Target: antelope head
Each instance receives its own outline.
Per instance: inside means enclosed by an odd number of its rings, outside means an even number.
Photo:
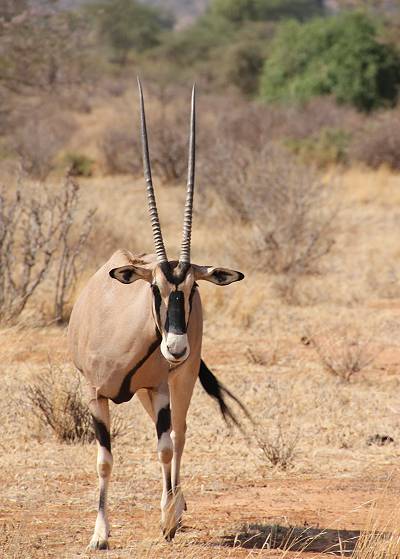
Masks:
[[[186,360],[190,353],[187,331],[193,297],[198,287],[197,281],[205,280],[220,286],[224,286],[244,278],[243,273],[225,268],[218,268],[210,266],[200,266],[191,262],[190,254],[195,170],[195,86],[192,90],[189,143],[188,176],[181,250],[179,260],[168,260],[161,230],[152,180],[143,96],[140,80],[138,79],[144,171],[147,190],[148,204],[157,261],[156,265],[151,269],[132,264],[110,270],[110,276],[120,282],[128,284],[140,279],[147,281],[151,286],[153,297],[153,315],[156,326],[162,337],[161,351],[166,360],[173,364],[177,364]]]

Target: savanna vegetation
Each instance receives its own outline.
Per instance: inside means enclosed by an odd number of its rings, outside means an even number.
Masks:
[[[171,254],[178,252],[184,204],[190,86],[196,80],[198,95],[197,169],[192,253],[196,262],[232,267],[244,272],[247,280],[223,291],[201,286],[205,315],[204,357],[222,380],[246,404],[255,422],[243,419],[243,433],[226,429],[206,396],[197,388],[189,415],[188,440],[183,469],[188,505],[184,528],[172,548],[158,539],[159,473],[152,425],[136,403],[113,410],[115,451],[111,513],[114,546],[109,557],[246,557],[257,555],[294,559],[309,551],[324,557],[324,551],[360,559],[400,557],[396,508],[400,492],[396,470],[400,454],[399,409],[400,209],[400,5],[398,1],[238,0],[180,1],[96,0],[2,0],[0,8],[0,320],[2,457],[0,461],[0,555],[8,558],[81,557],[94,520],[95,446],[82,388],[66,352],[65,331],[73,301],[89,276],[120,246],[139,253],[153,250],[142,172],[136,76],[140,74],[145,91],[152,165],[163,230]]]

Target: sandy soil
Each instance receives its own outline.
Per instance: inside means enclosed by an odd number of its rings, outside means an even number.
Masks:
[[[382,531],[398,505],[400,489],[398,470],[400,454],[399,405],[400,323],[400,177],[387,172],[369,173],[353,170],[344,175],[343,186],[336,192],[341,204],[333,250],[323,274],[299,282],[296,306],[279,299],[268,275],[246,269],[246,281],[222,290],[206,285],[200,286],[206,312],[203,357],[212,370],[249,407],[256,425],[242,419],[246,435],[226,428],[215,405],[197,385],[188,416],[188,437],[183,462],[183,485],[188,505],[182,530],[171,545],[161,539],[159,525],[160,474],[157,460],[154,428],[136,400],[112,409],[123,421],[123,430],[113,444],[114,466],[110,490],[111,550],[97,555],[112,558],[215,558],[260,556],[282,558],[329,556],[322,550],[349,552],[360,530],[368,530],[375,518],[383,517]],[[27,388],[52,373],[61,385],[70,386],[74,377],[65,346],[65,328],[43,325],[42,317],[33,305],[24,324],[0,330],[0,420],[2,427],[0,469],[0,556],[8,559],[71,558],[88,556],[85,550],[93,529],[97,505],[96,445],[68,445],[57,441],[53,433],[38,422],[27,400]],[[114,244],[151,249],[147,213],[129,177],[83,180],[82,191],[86,208],[96,203],[98,220],[90,251],[92,259],[83,271],[81,284]],[[240,245],[227,255],[226,248],[235,236],[234,226],[227,222],[217,236],[209,223],[197,217],[192,248],[198,262],[242,268]],[[183,189],[167,187],[157,189],[168,247],[176,253],[181,228],[171,217],[183,201]],[[272,466],[265,449],[274,448],[281,457],[289,452],[286,469]],[[327,370],[350,366],[355,369],[349,383]],[[102,225],[110,222],[110,207],[121,228],[116,239]],[[392,437],[393,443],[384,446],[368,445],[368,439],[378,434]],[[132,221],[138,233],[130,235]],[[46,303],[46,290],[39,294]]]
[[[98,555],[113,558],[142,557],[247,557],[260,554],[266,557],[329,557],[322,551],[351,552],[361,530],[367,527],[371,509],[376,506],[386,516],[397,506],[400,493],[400,478],[395,477],[398,446],[372,448],[365,445],[365,436],[372,433],[370,424],[364,423],[364,440],[352,448],[324,448],[323,438],[313,446],[305,440],[299,442],[299,454],[292,469],[285,471],[271,469],[261,455],[251,435],[247,441],[237,432],[230,433],[223,425],[212,402],[197,388],[189,415],[189,435],[183,466],[185,494],[188,504],[182,529],[171,545],[160,538],[158,502],[160,495],[160,483],[152,427],[137,403],[123,404],[123,415],[129,419],[123,435],[114,442],[115,462],[110,493],[111,549]],[[0,520],[3,525],[3,545],[6,557],[47,557],[64,558],[87,557],[85,548],[90,538],[95,518],[96,484],[94,445],[68,445],[57,443],[50,433],[38,429],[28,412],[16,409],[8,418],[2,440]],[[8,388],[21,388],[46,364],[49,354],[60,361],[65,359],[65,332],[57,327],[37,331],[3,331],[3,344],[8,347],[9,375]],[[205,338],[204,354],[208,362],[213,363],[220,377],[245,400],[252,400],[251,392],[257,384],[268,382],[263,367],[253,367],[252,380],[240,378],[238,372],[246,367],[246,356],[240,351],[233,367],[228,358],[232,341]],[[388,371],[399,362],[400,352],[393,350],[380,353],[375,366],[364,375],[372,384],[380,370]],[[316,363],[316,354],[299,340],[290,340],[292,356],[308,367]],[[261,338],[252,348],[259,354],[266,350]],[[299,424],[306,431],[306,421],[301,417]],[[281,364],[280,375],[285,375],[285,364]],[[243,393],[243,381],[251,394]],[[284,355],[289,351],[288,346],[280,350]]]

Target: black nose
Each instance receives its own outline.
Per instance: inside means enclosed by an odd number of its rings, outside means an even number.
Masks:
[[[186,348],[185,348],[181,351],[180,352],[176,352],[172,351],[170,347],[168,345],[167,347],[169,352],[174,358],[178,359],[184,355],[186,351]]]

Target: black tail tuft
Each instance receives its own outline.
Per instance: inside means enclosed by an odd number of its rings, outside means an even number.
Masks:
[[[247,418],[252,419],[246,408],[239,399],[230,392],[227,388],[223,386],[209,369],[202,359],[201,361],[199,373],[199,378],[203,388],[207,393],[218,402],[222,416],[228,426],[235,425],[241,430],[240,424],[232,410],[225,402],[224,395],[228,396],[235,401],[245,414]]]

